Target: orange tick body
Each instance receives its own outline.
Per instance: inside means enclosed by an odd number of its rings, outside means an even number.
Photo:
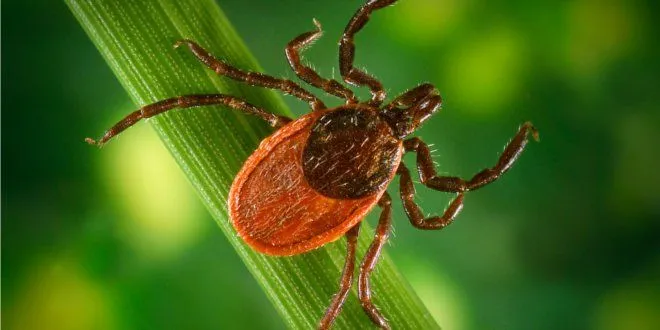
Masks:
[[[362,152],[382,153],[382,149],[374,148],[372,143],[362,135],[369,132],[359,128],[357,120],[341,129],[347,137],[343,143],[335,143],[322,152],[327,152],[326,158],[314,158],[305,153],[314,125],[324,125],[323,120],[343,110],[347,112],[370,111],[368,107],[352,106],[312,112],[286,125],[264,140],[259,147],[247,160],[232,185],[228,200],[231,220],[239,235],[256,250],[263,253],[282,256],[303,253],[338,239],[363,219],[366,214],[381,198],[389,182],[394,176],[403,151],[402,144],[393,139],[392,152],[386,161],[393,165],[386,169],[379,185],[374,189],[352,198],[328,197],[313,187],[310,182],[316,180],[332,185],[355,185],[360,172],[354,169],[359,166],[379,169],[368,162],[375,157],[365,160]],[[313,178],[314,171],[305,176],[305,162],[308,168],[316,166],[327,177]],[[331,174],[333,166],[344,170],[345,182],[341,182],[341,176]],[[350,164],[350,159],[341,159],[343,155],[352,159],[355,164]],[[380,143],[384,141],[373,138],[373,142]],[[389,130],[387,124],[383,123],[384,129]]]
[[[220,75],[255,86],[277,89],[301,99],[310,105],[312,112],[296,120],[270,113],[237,97],[223,94],[200,94],[179,96],[147,105],[127,116],[108,130],[100,140],[86,139],[89,143],[101,145],[138,121],[176,108],[185,109],[199,106],[220,105],[259,117],[276,129],[246,161],[233,183],[228,199],[231,222],[241,238],[255,250],[269,255],[284,256],[304,253],[345,236],[347,240],[346,260],[338,289],[319,324],[319,329],[328,329],[339,314],[353,282],[360,222],[376,204],[382,209],[373,241],[364,255],[358,274],[358,297],[365,312],[376,325],[383,329],[389,329],[389,323],[371,301],[370,275],[388,238],[391,225],[391,198],[385,190],[396,174],[400,176],[399,190],[403,208],[412,225],[420,229],[431,230],[441,229],[450,224],[463,207],[464,194],[494,181],[510,168],[527,145],[529,133],[538,140],[538,133],[530,122],[524,123],[506,147],[495,165],[485,169],[468,179],[437,174],[427,145],[418,137],[406,138],[442,106],[439,92],[432,84],[425,83],[408,90],[385,105],[386,92],[379,81],[353,66],[355,52],[354,35],[364,27],[372,12],[392,4],[397,0],[369,0],[361,6],[348,23],[339,43],[340,74],[346,83],[370,88],[371,100],[360,102],[352,91],[336,80],[323,78],[301,61],[300,51],[322,35],[320,24],[314,20],[317,29],[294,38],[286,47],[286,55],[291,67],[300,79],[330,94],[346,100],[344,105],[329,110],[319,98],[292,81],[238,69],[218,59],[192,40],[180,40],[174,47],[186,45],[200,61]],[[421,184],[431,189],[456,194],[441,216],[425,217],[414,201],[415,190],[410,172],[401,160],[405,152],[414,152],[417,156],[417,170]]]

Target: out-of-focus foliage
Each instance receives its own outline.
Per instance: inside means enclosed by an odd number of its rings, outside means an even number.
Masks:
[[[531,119],[541,131],[542,142],[531,144],[517,165],[498,182],[466,197],[466,208],[455,224],[440,232],[422,232],[412,229],[397,203],[394,214],[396,234],[387,249],[445,329],[655,329],[660,323],[660,178],[660,154],[656,145],[660,135],[658,23],[652,16],[660,7],[652,1],[593,0],[522,2],[403,0],[397,5],[377,13],[357,40],[357,63],[381,79],[392,96],[425,80],[437,84],[444,98],[444,108],[417,133],[436,148],[435,158],[442,173],[468,176],[493,162],[520,122]],[[134,106],[63,3],[43,0],[30,2],[10,1],[3,3],[2,44],[2,323],[8,329],[150,329],[283,328],[282,322],[193,194],[185,179],[147,125],[138,125],[101,152],[84,144],[81,138],[99,133]],[[359,4],[355,1],[231,1],[220,4],[267,72],[293,78],[284,60],[283,47],[296,34],[311,29],[313,16],[323,24],[326,34],[309,52],[307,58],[323,75],[336,75],[336,43],[345,24]],[[418,200],[427,213],[438,213],[450,197],[419,187]],[[293,109],[301,114],[307,106],[287,97]],[[135,179],[117,181],[131,174]]]

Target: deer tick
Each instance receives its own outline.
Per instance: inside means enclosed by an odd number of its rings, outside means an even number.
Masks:
[[[319,329],[328,329],[339,314],[353,281],[358,233],[361,221],[376,204],[382,209],[374,238],[364,257],[358,272],[358,296],[364,311],[378,327],[388,329],[388,322],[372,302],[369,277],[389,236],[391,217],[391,199],[386,189],[395,175],[400,175],[400,194],[404,210],[413,226],[427,230],[439,230],[450,224],[463,207],[464,194],[494,181],[510,168],[526,146],[530,133],[538,141],[538,132],[530,122],[522,124],[493,167],[485,169],[467,180],[457,177],[437,175],[428,147],[419,137],[406,138],[441,107],[441,98],[437,89],[429,83],[424,83],[402,94],[383,107],[386,91],[378,80],[353,66],[355,52],[354,37],[364,26],[373,12],[392,4],[398,0],[369,0],[359,8],[347,25],[339,43],[340,74],[347,84],[369,87],[371,98],[365,102],[358,100],[353,92],[336,80],[323,78],[312,69],[301,62],[300,51],[323,35],[320,24],[315,20],[316,30],[299,35],[286,46],[286,55],[290,66],[300,79],[328,93],[345,100],[346,104],[328,109],[321,100],[292,81],[273,77],[260,73],[243,71],[215,58],[193,40],[180,40],[174,47],[186,45],[200,61],[220,75],[255,86],[277,89],[309,103],[312,112],[295,120],[270,113],[236,97],[222,94],[188,95],[167,99],[145,106],[130,114],[107,131],[100,140],[86,139],[88,143],[101,145],[138,121],[174,109],[210,105],[220,105],[260,117],[277,130],[262,141],[258,148],[246,161],[232,184],[228,199],[228,206],[233,226],[245,242],[257,251],[274,256],[287,256],[305,253],[345,236],[347,240],[346,260],[337,291],[319,324]],[[402,161],[403,153],[412,152],[417,153],[417,168],[421,183],[432,190],[457,194],[441,215],[425,218],[414,200],[415,190],[410,172]]]

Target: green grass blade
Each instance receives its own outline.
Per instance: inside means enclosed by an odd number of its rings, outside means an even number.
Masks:
[[[210,0],[153,1],[65,0],[72,11],[131,97],[137,105],[145,105],[168,97],[193,93],[224,93],[242,97],[275,113],[291,115],[277,94],[272,91],[251,87],[218,77],[195,60],[185,47],[175,51],[172,46],[177,39],[189,38],[208,48],[213,54],[241,68],[262,71],[215,2]],[[315,327],[336,289],[343,264],[345,244],[344,240],[303,255],[283,258],[270,257],[254,252],[237,237],[228,219],[226,205],[228,191],[234,177],[247,157],[256,147],[261,139],[271,132],[270,128],[259,120],[217,107],[210,107],[186,111],[169,112],[150,121],[193,185],[218,224],[290,328],[310,329]],[[396,329],[438,329],[437,325],[407,283],[397,271],[386,254],[377,267],[373,278],[375,301]],[[360,329],[373,327],[361,309],[353,292],[335,325],[337,329]],[[360,238],[360,252],[366,251],[373,231],[365,225]]]

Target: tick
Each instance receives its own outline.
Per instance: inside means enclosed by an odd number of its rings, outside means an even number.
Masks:
[[[100,146],[141,119],[148,118],[173,109],[210,105],[220,105],[260,117],[277,130],[262,141],[258,148],[246,161],[233,182],[228,199],[231,222],[241,238],[256,251],[275,256],[287,256],[305,253],[345,236],[347,240],[346,260],[337,291],[319,324],[319,329],[328,329],[339,314],[353,282],[357,241],[361,220],[377,204],[381,211],[374,238],[360,264],[357,281],[359,301],[366,313],[379,328],[390,329],[387,321],[371,300],[370,275],[389,236],[391,220],[391,199],[386,189],[396,174],[400,176],[400,194],[405,212],[413,226],[427,230],[439,230],[450,224],[462,208],[465,194],[493,182],[509,169],[524,149],[530,134],[538,141],[538,132],[530,122],[522,124],[493,167],[485,169],[468,179],[437,174],[427,145],[418,137],[406,138],[441,107],[441,98],[437,89],[429,83],[422,84],[405,92],[384,106],[386,92],[378,80],[353,66],[355,52],[354,37],[364,26],[373,12],[392,4],[398,0],[369,0],[359,8],[347,25],[339,43],[340,74],[347,84],[368,87],[372,97],[366,102],[359,101],[353,92],[336,80],[323,78],[312,69],[301,62],[300,52],[323,35],[320,24],[315,20],[316,30],[299,35],[286,46],[286,55],[290,66],[300,79],[328,93],[345,100],[346,104],[328,109],[321,100],[294,82],[236,68],[214,57],[194,41],[181,39],[174,47],[187,46],[200,61],[220,75],[255,86],[277,89],[309,103],[312,112],[295,120],[270,113],[239,98],[222,94],[187,95],[163,100],[146,106],[130,114],[111,128],[97,141],[88,138],[87,142]],[[416,153],[418,173],[422,184],[434,190],[456,194],[441,216],[425,217],[414,201],[415,190],[409,170],[402,161],[403,153]]]

